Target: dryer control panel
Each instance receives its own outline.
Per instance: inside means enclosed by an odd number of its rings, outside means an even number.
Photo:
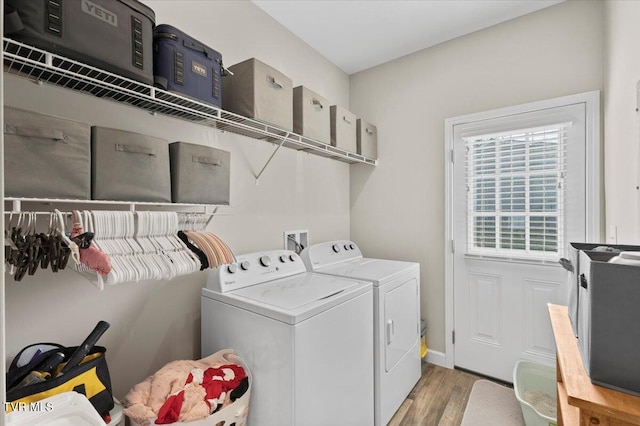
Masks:
[[[347,240],[340,240],[321,243],[310,246],[304,249],[300,255],[309,272],[319,268],[338,263],[363,258],[362,254],[359,248],[354,242]]]
[[[287,250],[272,250],[241,255],[237,259],[235,263],[224,265],[210,271],[208,277],[206,287],[211,290],[222,293],[298,274],[305,273],[306,269],[301,259],[295,252]]]

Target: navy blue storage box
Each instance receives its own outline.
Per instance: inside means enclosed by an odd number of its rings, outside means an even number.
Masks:
[[[153,34],[154,53],[153,57],[154,81],[156,86],[220,107],[222,96],[221,76],[222,70],[222,57],[220,53],[186,34],[173,26],[163,24],[155,27]]]

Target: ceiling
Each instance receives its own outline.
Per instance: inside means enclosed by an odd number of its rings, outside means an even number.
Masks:
[[[255,4],[345,72],[351,74],[438,44],[559,3],[565,0],[252,0]]]

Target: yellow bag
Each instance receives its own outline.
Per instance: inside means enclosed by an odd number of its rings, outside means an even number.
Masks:
[[[64,359],[69,359],[78,347],[65,347],[61,345],[49,343],[40,343],[24,347],[13,360],[6,374],[6,383],[7,389],[5,411],[10,412],[17,409],[24,409],[45,398],[64,392],[75,391],[86,396],[99,414],[105,417],[114,406],[110,377],[105,356],[106,348],[95,345],[77,366],[71,368],[63,374],[59,374],[66,363],[59,364],[53,371],[50,378],[42,377],[38,383],[24,384],[31,382],[30,378],[44,376],[37,373],[38,369],[53,355],[60,352],[64,355]]]

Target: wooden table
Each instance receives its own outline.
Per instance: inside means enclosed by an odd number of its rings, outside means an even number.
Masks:
[[[557,349],[558,426],[617,426],[640,425],[640,397],[592,384],[584,368],[576,338],[571,327],[566,306],[562,306],[549,304],[549,311]]]

